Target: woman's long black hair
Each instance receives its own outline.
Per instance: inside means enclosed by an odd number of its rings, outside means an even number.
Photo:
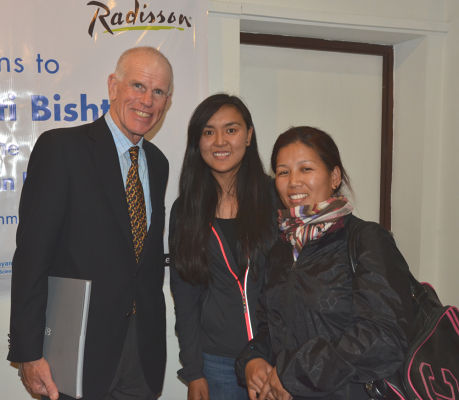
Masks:
[[[209,271],[206,254],[212,224],[215,218],[217,205],[221,189],[210,169],[201,157],[199,143],[204,127],[211,117],[224,105],[235,107],[240,113],[249,130],[253,126],[252,117],[246,106],[238,97],[225,94],[216,94],[207,98],[198,105],[189,121],[187,144],[179,184],[179,196],[175,208],[175,226],[170,229],[174,231],[171,245],[175,267],[183,279],[193,284],[207,284],[209,280]],[[255,129],[253,131],[250,144],[247,148],[236,176],[236,193],[238,208],[236,217],[237,223],[238,248],[240,255],[238,260],[239,268],[247,263],[248,255],[252,262],[258,259],[259,253],[266,253],[272,242],[274,234],[272,196],[270,196],[270,179],[266,176],[258,153]],[[251,263],[251,268],[256,266]]]

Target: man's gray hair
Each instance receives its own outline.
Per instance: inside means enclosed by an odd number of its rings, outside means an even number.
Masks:
[[[125,62],[128,57],[133,54],[138,53],[145,53],[150,55],[153,57],[158,57],[164,61],[167,65],[169,69],[170,73],[170,81],[167,95],[171,95],[173,84],[173,71],[172,66],[167,57],[161,52],[157,49],[151,46],[140,46],[128,49],[123,52],[119,58],[116,65],[115,74],[118,79],[122,79],[124,75],[125,71]]]

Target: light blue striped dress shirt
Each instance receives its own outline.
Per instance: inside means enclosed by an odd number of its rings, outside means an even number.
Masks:
[[[126,182],[129,169],[131,165],[131,161],[129,152],[129,148],[134,146],[130,140],[124,135],[114,122],[109,113],[105,113],[105,120],[112,134],[116,147],[120,163],[124,186],[126,189]],[[139,175],[142,185],[145,199],[147,223],[147,229],[149,229],[151,218],[151,203],[149,181],[147,162],[145,152],[142,147],[143,141],[143,137],[135,146],[139,146],[139,157],[138,161],[139,167]]]

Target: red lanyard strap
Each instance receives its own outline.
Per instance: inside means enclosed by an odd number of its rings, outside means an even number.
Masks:
[[[247,267],[244,278],[244,285],[243,287],[238,277],[234,272],[231,267],[228,261],[223,245],[219,236],[217,232],[213,226],[211,226],[213,232],[218,242],[224,259],[228,269],[236,281],[239,288],[241,295],[246,326],[248,339],[249,340],[253,339],[253,334],[250,317],[250,313],[249,306],[247,298],[247,284],[249,268],[249,261]]]

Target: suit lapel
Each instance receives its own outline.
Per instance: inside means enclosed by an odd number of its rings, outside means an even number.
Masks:
[[[160,205],[158,203],[158,193],[160,193],[160,190],[158,186],[158,181],[155,177],[155,172],[158,173],[158,171],[155,171],[155,161],[152,153],[149,148],[145,144],[145,139],[143,147],[145,153],[147,162],[149,182],[150,193],[151,209],[151,217],[150,221],[153,222],[155,214],[160,211],[158,209]],[[147,236],[152,229],[152,224],[151,222]]]
[[[95,145],[90,148],[93,150],[93,158],[95,166],[95,172],[98,176],[101,187],[107,198],[107,202],[120,226],[123,234],[132,248],[132,233],[130,227],[130,221],[127,206],[126,196],[116,147],[109,129],[103,117],[95,121],[89,128],[88,135]]]

